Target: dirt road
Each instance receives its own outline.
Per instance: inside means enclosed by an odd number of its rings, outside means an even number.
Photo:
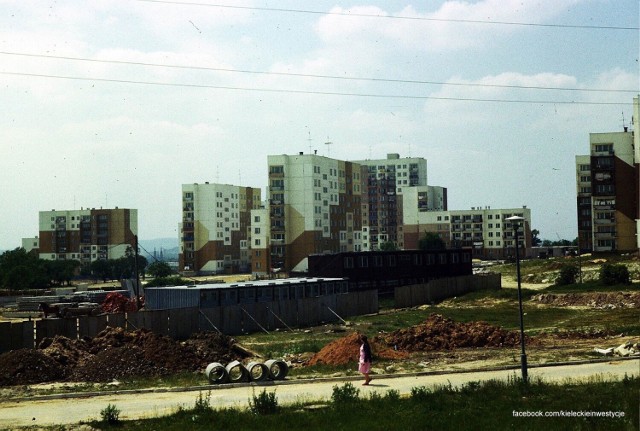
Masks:
[[[206,395],[210,391],[210,404],[215,407],[234,407],[246,408],[252,395],[261,392],[264,388],[275,391],[279,403],[284,405],[305,400],[328,400],[331,396],[333,387],[350,380],[361,389],[361,396],[373,391],[383,394],[388,390],[396,390],[403,394],[409,394],[412,388],[421,386],[450,385],[457,387],[471,381],[504,380],[514,376],[520,376],[520,368],[506,370],[432,374],[427,373],[395,376],[375,376],[371,385],[367,387],[360,386],[360,381],[352,378],[343,378],[300,381],[288,381],[266,384],[190,388],[184,389],[82,395],[76,397],[70,396],[0,402],[0,429],[33,426],[77,424],[82,421],[99,420],[101,411],[109,404],[115,405],[121,412],[120,418],[124,420],[155,417],[170,414],[180,407],[192,408],[200,394]],[[529,378],[539,378],[549,382],[560,382],[566,379],[583,379],[595,376],[610,380],[640,375],[640,359],[627,360],[615,360],[585,364],[529,368]]]

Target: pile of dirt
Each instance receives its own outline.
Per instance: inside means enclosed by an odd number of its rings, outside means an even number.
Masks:
[[[629,308],[640,308],[640,292],[590,292],[586,293],[548,294],[540,294],[532,296],[532,301],[547,305],[562,306],[577,306],[606,309]]]
[[[128,332],[121,328],[108,327],[92,339],[88,338],[73,340],[59,336],[52,339],[44,339],[37,349],[26,349],[8,352],[0,355],[0,386],[48,382],[60,380],[96,382],[104,382],[131,377],[152,377],[169,375],[181,372],[200,371],[212,362],[230,362],[234,360],[241,360],[249,356],[248,352],[236,345],[232,338],[215,332],[205,332],[195,334],[185,342],[178,342],[166,336],[159,335],[144,329]]]
[[[520,337],[518,331],[508,331],[481,321],[479,322],[458,323],[439,314],[432,314],[421,324],[375,337],[374,341],[393,347],[399,350],[409,352],[435,350],[450,350],[458,348],[497,347],[512,347],[518,345],[520,341]]]
[[[349,335],[333,341],[325,346],[308,361],[306,365],[326,364],[329,365],[343,365],[352,362],[357,362],[359,358],[360,340],[359,342],[360,333],[353,333]],[[396,351],[382,344],[377,343],[375,340],[370,340],[370,342],[374,363],[376,359],[399,359],[407,357],[408,353]]]
[[[65,375],[64,367],[41,351],[30,349],[18,349],[0,355],[0,386],[4,386],[21,385],[55,381],[63,379]]]

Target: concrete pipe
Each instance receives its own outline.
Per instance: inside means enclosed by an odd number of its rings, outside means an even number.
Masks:
[[[283,360],[277,359],[272,359],[265,362],[265,364],[269,370],[269,375],[271,379],[276,380],[284,380],[288,372],[288,365]]]
[[[229,381],[232,383],[249,382],[249,373],[246,367],[239,361],[235,360],[226,365],[226,370],[229,377]]]
[[[253,381],[262,381],[266,380],[269,376],[269,369],[264,363],[258,362],[250,362],[246,367],[249,373],[250,379]]]
[[[215,384],[220,384],[227,383],[229,379],[228,373],[224,366],[219,363],[215,362],[209,364],[206,369],[205,373],[210,383]]]

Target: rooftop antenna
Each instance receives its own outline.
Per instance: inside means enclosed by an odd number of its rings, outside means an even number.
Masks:
[[[627,131],[627,126],[625,121],[624,112],[623,110],[622,112],[622,122],[623,130]]]
[[[330,157],[330,146],[334,144],[332,143],[334,142],[329,141],[325,142],[326,147],[327,145],[327,157]]]
[[[311,145],[312,139],[310,135],[310,131],[308,131],[308,139],[307,139],[309,143],[309,152],[311,155],[312,151],[312,143]]]

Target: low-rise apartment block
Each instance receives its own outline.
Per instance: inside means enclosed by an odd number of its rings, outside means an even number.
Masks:
[[[437,233],[448,248],[472,248],[474,258],[489,259],[502,259],[514,256],[516,243],[513,224],[505,219],[515,216],[524,218],[523,225],[519,227],[519,245],[522,252],[521,256],[531,256],[531,210],[527,207],[507,209],[493,209],[489,207],[473,207],[469,210],[430,211],[416,212],[412,209],[405,212],[405,249],[417,249],[419,240],[427,232]],[[408,236],[406,232],[417,232],[420,234]]]
[[[50,260],[77,260],[84,264],[97,260],[117,259],[125,256],[127,250],[135,246],[138,229],[138,214],[136,209],[93,209],[40,211],[39,218],[38,252],[40,258]]]

